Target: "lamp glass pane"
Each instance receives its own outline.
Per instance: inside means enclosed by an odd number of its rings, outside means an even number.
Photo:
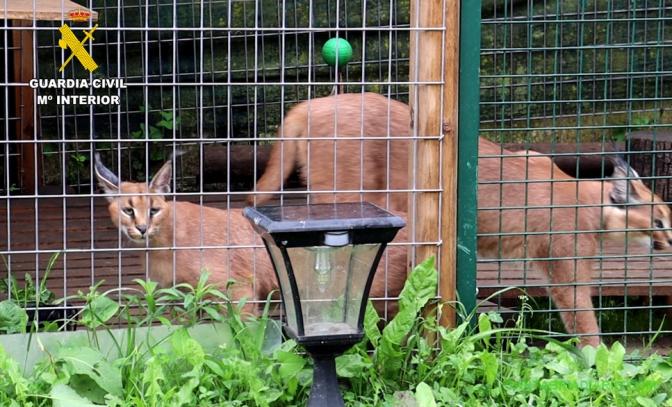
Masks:
[[[354,334],[358,332],[358,318],[367,279],[373,261],[381,244],[366,244],[364,245],[347,245],[339,247],[317,246],[302,248],[289,248],[288,253],[290,257],[299,289],[304,325],[304,336],[315,336],[345,334]]]
[[[278,247],[272,244],[269,244],[270,252],[275,266],[277,270],[278,278],[279,283],[283,298],[283,303],[286,315],[287,324],[294,332],[298,332],[298,324],[296,316],[296,312],[293,299],[293,295],[289,281],[288,274],[281,251]]]

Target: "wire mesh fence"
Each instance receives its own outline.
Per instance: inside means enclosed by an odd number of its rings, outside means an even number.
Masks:
[[[91,77],[124,78],[127,88],[118,92],[122,102],[117,106],[39,105],[39,131],[43,136],[39,163],[45,167],[37,180],[44,185],[62,185],[64,172],[68,187],[88,189],[88,169],[77,164],[89,150],[87,140],[117,139],[120,133],[130,156],[124,156],[122,169],[135,178],[145,177],[145,163],[158,164],[168,156],[162,154],[163,140],[176,138],[210,142],[233,139],[248,143],[262,137],[274,136],[286,106],[311,97],[328,95],[335,80],[334,70],[321,60],[319,49],[328,38],[338,33],[350,41],[358,51],[342,73],[342,81],[351,84],[343,90],[373,90],[403,97],[408,94],[408,86],[401,80],[408,72],[408,23],[408,2],[324,1],[320,2],[240,1],[185,2],[91,2],[89,7],[100,12],[96,40],[88,44],[100,67]],[[85,70],[58,72],[62,51],[56,47],[60,33],[53,29],[61,23],[36,20],[34,31],[36,78],[88,78]],[[144,158],[141,152],[145,143],[137,142],[148,134],[157,151]],[[18,179],[12,179],[2,188],[23,188]],[[114,96],[116,89],[107,89],[94,94]],[[184,186],[196,191],[198,182],[191,180]],[[6,38],[8,49],[17,53],[11,38]],[[43,96],[56,96],[56,90],[44,90]],[[59,157],[67,156],[65,170]],[[5,35],[17,32],[10,28]],[[75,89],[62,94],[75,94]]]
[[[8,277],[8,288],[26,285],[25,272],[38,282],[44,280],[56,297],[73,294],[100,283],[99,289],[120,292],[134,286],[133,279],[150,277],[163,283],[196,282],[193,270],[216,259],[227,275],[217,277],[219,284],[236,275],[236,264],[252,272],[254,290],[269,284],[267,254],[239,212],[263,171],[288,110],[303,100],[318,101],[332,93],[335,84],[339,93],[372,92],[408,103],[409,85],[409,0],[319,0],[239,0],[130,2],[102,0],[49,2],[49,10],[43,10],[44,3],[2,1],[3,36],[0,46],[3,92],[0,186],[0,246],[2,277]],[[328,39],[338,36],[347,40],[354,50],[351,61],[338,71],[324,62],[319,50]],[[170,157],[175,157],[168,189],[164,210],[157,191],[111,184],[120,181],[151,181]],[[348,136],[358,152],[368,148],[367,139],[382,138],[384,152],[410,141],[407,131],[393,142],[387,125],[371,133],[359,128]],[[98,67],[91,72],[78,57],[61,69],[75,45],[66,43],[60,28],[66,23]],[[295,174],[283,188],[282,203],[306,202],[301,178]],[[346,188],[355,200],[365,197],[364,169],[350,175],[359,180]],[[385,197],[408,193],[408,186],[391,186],[389,182],[376,190]],[[399,292],[382,289],[374,294],[380,298],[392,298]],[[313,146],[337,133],[334,127],[330,133],[318,134]],[[361,102],[352,119],[369,114]],[[387,282],[392,260],[385,260],[383,279]],[[99,153],[101,166],[97,174],[93,154]],[[70,308],[73,302],[68,300],[53,308]],[[345,188],[334,182],[330,194]],[[378,118],[386,123],[393,119],[387,113]],[[405,269],[405,244],[399,269]],[[90,97],[86,103],[75,103],[80,96]],[[324,192],[324,185],[307,188]],[[160,231],[168,234],[158,243]],[[13,14],[19,6],[25,14]],[[140,193],[149,200],[137,200]],[[188,257],[195,265],[184,264]],[[163,212],[165,225],[159,225]]]
[[[479,284],[482,297],[512,285],[526,287],[532,324],[545,329],[562,330],[560,309],[575,311],[564,314],[565,326],[575,324],[588,339],[595,328],[588,311],[594,308],[603,338],[646,337],[656,332],[669,333],[670,291],[670,257],[669,242],[669,202],[669,152],[672,63],[672,8],[669,2],[554,1],[530,2],[496,0],[483,3],[481,63],[481,134],[511,151],[532,149],[543,154],[531,157],[510,158],[509,151],[481,150],[480,170],[500,171],[492,157],[502,157],[500,176],[481,176],[479,191],[479,221],[497,213],[487,233],[479,227],[479,250],[485,240],[496,239],[492,250],[509,259],[484,259],[479,262]],[[518,307],[520,291],[510,291],[495,298],[500,307]],[[629,196],[621,202],[613,196],[619,185],[624,185]],[[583,178],[579,183],[565,177],[565,173]],[[534,273],[535,269],[550,276],[550,280]],[[559,167],[552,167],[546,157],[551,157]],[[621,156],[625,162],[613,161],[612,156]],[[506,170],[518,165],[518,174]],[[599,209],[589,214],[585,212],[591,206]],[[486,192],[497,197],[482,199]],[[662,199],[652,198],[651,191]]]
[[[437,169],[448,164],[444,158],[433,175],[412,170],[422,163],[420,147],[425,140],[445,152],[447,136],[439,130],[422,133],[405,103],[417,104],[419,86],[444,88],[451,78],[429,81],[412,75],[418,63],[412,5],[427,3],[404,0],[239,0],[130,2],[95,0],[78,2],[55,1],[52,14],[32,11],[20,18],[9,16],[9,0],[4,0],[0,72],[3,82],[0,160],[0,249],[6,274],[24,285],[24,271],[39,281],[48,273],[48,286],[59,297],[104,281],[101,289],[127,289],[135,278],[155,277],[159,266],[164,284],[194,279],[183,259],[216,259],[227,266],[240,262],[255,275],[253,290],[264,286],[265,253],[251,230],[238,220],[240,207],[269,198],[261,177],[275,161],[278,194],[270,202],[283,204],[366,199],[413,217],[420,211],[417,197],[444,194],[450,182]],[[592,314],[603,338],[669,332],[663,317],[669,311],[671,278],[666,251],[653,251],[669,244],[670,217],[665,205],[651,198],[650,190],[669,203],[670,65],[672,7],[666,1],[622,2],[484,0],[481,33],[480,135],[496,143],[480,142],[478,262],[477,278],[480,299],[512,286],[523,288],[532,306],[528,320],[535,326],[556,331],[575,331],[589,339],[595,334]],[[151,180],[170,157],[175,157],[171,169],[167,205],[171,210],[166,230],[177,230],[187,214],[198,221],[186,241],[173,234],[158,247],[128,244],[134,234],[148,232],[123,226],[135,216],[137,190],[111,190],[113,201],[108,201],[99,186],[106,181]],[[381,273],[386,283],[377,298],[394,298],[399,275],[413,259],[405,249],[446,245],[439,227],[449,224],[442,207],[434,216],[438,232],[424,233],[412,225],[387,254]],[[65,21],[99,68],[89,73],[77,59],[60,71],[71,50],[59,45]],[[350,62],[337,71],[322,59],[321,46],[335,35],[348,40],[354,51]],[[511,290],[489,299],[503,312],[518,312],[520,291]],[[303,144],[286,140],[297,115],[305,113]],[[77,87],[79,81],[122,79],[101,88]],[[47,82],[29,86],[35,78],[73,80],[65,89]],[[60,104],[73,96],[90,96],[98,103]],[[425,31],[438,32],[448,46],[446,21]],[[356,94],[350,100],[329,97],[335,91]],[[85,22],[72,21],[71,11],[88,14]],[[108,170],[94,170],[94,151]],[[627,164],[609,159],[618,147]],[[145,214],[161,214],[162,207],[149,205]],[[541,154],[508,153],[532,148]],[[461,181],[475,168],[465,164]],[[460,233],[476,233],[465,226]]]

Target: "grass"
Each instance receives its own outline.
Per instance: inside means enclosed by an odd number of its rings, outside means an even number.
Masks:
[[[669,318],[670,306],[663,297],[652,297],[651,299],[643,297],[603,297],[593,299],[599,324],[605,342],[610,343],[618,341],[636,346],[639,344],[643,347],[660,334],[672,332],[672,322]],[[518,300],[506,300],[502,302],[502,314],[505,319],[505,326],[512,326],[518,318],[523,318],[525,327],[553,332],[564,332],[564,325],[557,310],[549,298],[545,297],[538,298],[521,295]],[[496,304],[499,301],[495,298],[490,300]],[[568,337],[561,333],[559,337]]]
[[[247,318],[241,314],[241,308],[228,301],[226,293],[217,291],[203,278],[194,288],[185,285],[172,289],[159,289],[154,282],[138,281],[139,287],[134,293],[124,293],[122,301],[113,300],[108,293],[99,293],[95,287],[78,296],[88,304],[77,318],[90,330],[86,343],[68,343],[47,352],[30,374],[25,374],[7,350],[0,348],[0,405],[13,406],[296,406],[305,405],[312,378],[311,362],[294,341],[280,339],[278,325],[268,317],[268,306],[258,318]],[[498,313],[467,314],[456,304],[436,304],[439,312],[445,307],[456,306],[464,321],[453,330],[438,326],[436,314],[422,316],[424,307],[433,301],[438,277],[430,258],[413,270],[400,297],[398,314],[382,328],[374,307],[368,306],[365,321],[366,339],[337,359],[337,369],[346,404],[350,406],[422,406],[453,405],[476,406],[522,405],[557,406],[647,406],[672,405],[672,360],[658,355],[638,359],[636,354],[628,354],[620,344],[577,349],[575,340],[563,342],[547,337],[549,332],[528,327],[526,317],[521,313],[508,328]],[[226,326],[230,333],[214,347],[207,347],[187,329],[204,319]],[[100,337],[109,336],[118,318],[126,323],[127,341],[113,340],[113,351],[100,348]],[[171,326],[171,333],[162,337],[141,337],[144,328],[157,325]],[[28,346],[40,346],[39,339],[33,339]],[[541,339],[542,346],[532,346]]]

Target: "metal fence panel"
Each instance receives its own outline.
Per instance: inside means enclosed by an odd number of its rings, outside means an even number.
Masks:
[[[63,1],[48,16],[26,1],[27,14],[17,16],[2,8],[3,38],[0,44],[2,95],[0,167],[0,247],[2,278],[10,276],[24,284],[24,273],[41,280],[52,255],[60,254],[48,276],[48,286],[57,296],[71,295],[101,282],[99,289],[121,294],[134,285],[133,278],[148,278],[155,253],[165,248],[170,254],[164,278],[179,283],[183,253],[202,260],[215,250],[228,254],[228,263],[245,256],[255,256],[250,266],[255,276],[259,269],[258,259],[267,255],[253,233],[238,239],[234,213],[243,206],[262,171],[288,110],[300,102],[330,95],[336,82],[340,93],[374,92],[407,104],[409,88],[420,82],[409,80],[409,0],[164,0],[153,2],[105,0]],[[123,181],[148,181],[172,155],[176,156],[168,205],[189,201],[203,208],[198,214],[197,247],[185,246],[175,236],[159,248],[130,245],[127,235],[110,220],[123,215],[126,206],[110,210],[95,177],[93,154],[99,152],[102,163]],[[335,35],[347,39],[354,48],[352,60],[338,75],[319,55],[324,42]],[[124,83],[101,89],[56,89],[44,84],[33,90],[28,84],[32,78],[74,80],[123,79]],[[91,72],[75,57],[61,72],[60,67],[75,45],[59,46],[65,22],[99,68]],[[283,188],[283,203],[306,201],[306,192],[295,174]],[[225,236],[213,243],[207,237],[213,230],[207,208],[218,208]],[[371,136],[384,140],[386,151],[413,138],[408,134],[393,139],[387,128]],[[375,192],[388,196],[417,192],[411,186],[393,186],[390,181]],[[332,192],[348,192],[361,199],[368,192],[364,184],[367,173],[358,171],[359,186],[345,191],[337,185]],[[440,237],[417,243],[412,237],[396,245],[400,251],[417,244],[438,246]],[[96,96],[93,104],[59,103],[77,96]],[[362,131],[351,137],[365,147],[368,138]],[[73,21],[72,12],[87,14],[82,22]],[[392,260],[386,258],[383,277],[387,279]],[[441,140],[441,134],[424,134],[424,139]],[[391,299],[396,295],[384,290],[377,297]],[[56,308],[75,306],[69,299]],[[174,224],[184,213],[171,213]]]
[[[543,154],[522,165],[519,179],[499,180],[488,186],[488,181],[481,179],[480,190],[499,191],[500,200],[490,207],[481,199],[478,219],[499,210],[499,231],[488,234],[481,231],[479,238],[519,239],[514,253],[499,253],[508,259],[480,259],[478,267],[481,298],[510,286],[526,287],[527,304],[531,306],[528,321],[536,327],[558,331],[564,330],[556,308],[567,308],[572,315],[580,315],[587,302],[580,305],[578,295],[571,306],[559,307],[546,298],[548,291],[563,292],[570,297],[589,286],[603,339],[610,340],[623,336],[647,337],[659,331],[669,333],[670,325],[662,319],[669,314],[670,299],[669,250],[655,250],[658,246],[668,248],[666,207],[641,196],[618,210],[630,218],[630,224],[621,224],[622,236],[610,241],[606,239],[614,205],[608,191],[600,198],[586,200],[578,195],[566,200],[574,212],[573,225],[556,225],[556,220],[569,210],[560,206],[560,197],[538,198],[533,190],[543,183],[561,182],[559,172],[532,180],[539,168],[533,161],[551,157],[567,174],[595,180],[592,189],[611,188],[615,181],[608,178],[612,165],[606,158],[616,151],[637,171],[628,175],[640,179],[667,203],[671,198],[666,189],[672,174],[665,167],[669,153],[672,64],[671,5],[664,1],[560,1],[526,2],[511,0],[483,2],[481,61],[481,135],[511,150],[534,149]],[[595,229],[579,232],[582,207],[593,205],[603,206],[595,215],[601,221]],[[494,296],[499,307],[518,309],[520,290]],[[554,241],[549,253],[541,255],[532,251],[541,234]],[[571,282],[557,280],[558,266],[567,261],[573,262]],[[548,269],[553,281],[554,264],[556,268],[555,284],[533,273],[534,269]],[[517,216],[525,219],[518,230],[507,229],[506,222]],[[637,240],[642,234],[661,241],[642,248]],[[506,191],[517,187],[520,194],[514,203]],[[581,246],[594,240],[597,247],[594,252]],[[541,219],[548,223],[545,231],[533,224]],[[506,152],[501,152],[502,168],[506,167]],[[481,170],[488,154],[481,151]],[[548,186],[550,192],[562,190],[557,186]],[[634,220],[638,213],[642,214],[642,224]],[[500,250],[512,250],[504,243],[500,243]],[[562,244],[567,246],[565,252],[558,251]]]

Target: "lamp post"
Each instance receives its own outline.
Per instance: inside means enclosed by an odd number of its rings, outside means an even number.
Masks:
[[[307,406],[343,406],[344,402],[338,388],[334,359],[363,338],[363,322],[370,289],[377,266],[387,244],[406,223],[402,219],[370,203],[338,203],[291,206],[245,207],[244,214],[262,237],[272,261],[279,284],[286,316],[285,333],[305,348],[314,360],[313,383]]]

